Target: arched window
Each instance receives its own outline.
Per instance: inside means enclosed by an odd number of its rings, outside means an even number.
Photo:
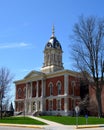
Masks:
[[[49,85],[50,92],[50,96],[53,95],[53,84],[51,82]]]
[[[20,98],[22,95],[22,89],[20,88],[18,88],[18,97]]]
[[[74,95],[75,91],[74,93],[76,84],[74,80],[71,82],[72,91],[72,95]]]
[[[59,80],[56,85],[57,86],[58,94],[59,96],[61,93],[61,88],[62,90],[61,83]]]

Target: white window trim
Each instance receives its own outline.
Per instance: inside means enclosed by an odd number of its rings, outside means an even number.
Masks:
[[[57,99],[57,110],[60,111],[61,109],[61,99]]]
[[[58,89],[57,88],[58,92],[58,95],[60,95],[62,90],[62,85],[61,81],[57,81],[56,85]],[[60,84],[60,88],[59,90],[58,84]]]
[[[53,94],[53,83],[51,81],[48,86],[49,88],[49,92],[51,97]],[[51,85],[51,86],[50,87],[50,85]]]
[[[76,82],[74,80],[71,82],[72,92],[73,97],[75,93],[74,94],[74,89],[76,85]]]

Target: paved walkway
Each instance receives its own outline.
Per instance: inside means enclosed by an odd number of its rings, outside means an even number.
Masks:
[[[67,125],[62,125],[62,124],[50,121],[37,117],[32,116],[28,116],[30,117],[37,120],[47,123],[49,125],[45,125],[42,127],[46,129],[44,130],[74,130],[75,128],[75,126],[69,125],[71,126]]]
[[[76,128],[76,126],[74,125],[65,125],[58,123],[47,120],[37,117],[32,116],[28,116],[30,117],[37,120],[47,123],[47,124],[49,124],[42,127],[46,129],[44,130],[75,130]],[[102,125],[80,125],[79,124],[78,129],[86,129],[89,128],[87,129],[91,128],[95,128],[104,127],[103,123]]]

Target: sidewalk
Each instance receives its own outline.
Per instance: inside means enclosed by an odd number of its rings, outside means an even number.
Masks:
[[[71,125],[65,125],[51,121],[47,120],[37,117],[29,116],[31,118],[41,121],[46,123],[48,125],[45,125],[42,127],[46,129],[44,130],[62,130],[60,129],[65,130],[74,130],[75,128],[75,126]]]
[[[78,125],[77,129],[76,126],[77,125],[65,125],[51,121],[46,120],[38,117],[28,116],[31,118],[44,122],[48,124],[49,125],[42,126],[47,130],[62,130],[60,129],[65,130],[71,130],[80,129],[89,128],[93,128],[104,127],[103,123],[101,126],[101,124],[95,125]]]

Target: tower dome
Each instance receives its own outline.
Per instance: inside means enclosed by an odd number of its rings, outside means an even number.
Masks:
[[[64,69],[62,61],[62,52],[63,54],[62,48],[60,43],[57,39],[54,34],[54,25],[52,28],[52,37],[51,35],[50,39],[45,46],[44,53],[44,60],[43,67],[41,69],[42,72],[47,73],[58,71]]]
[[[62,51],[62,49],[61,45],[57,39],[54,34],[54,25],[52,28],[52,36],[51,36],[49,41],[47,43],[45,47],[45,49],[53,48],[56,49],[61,49]]]

